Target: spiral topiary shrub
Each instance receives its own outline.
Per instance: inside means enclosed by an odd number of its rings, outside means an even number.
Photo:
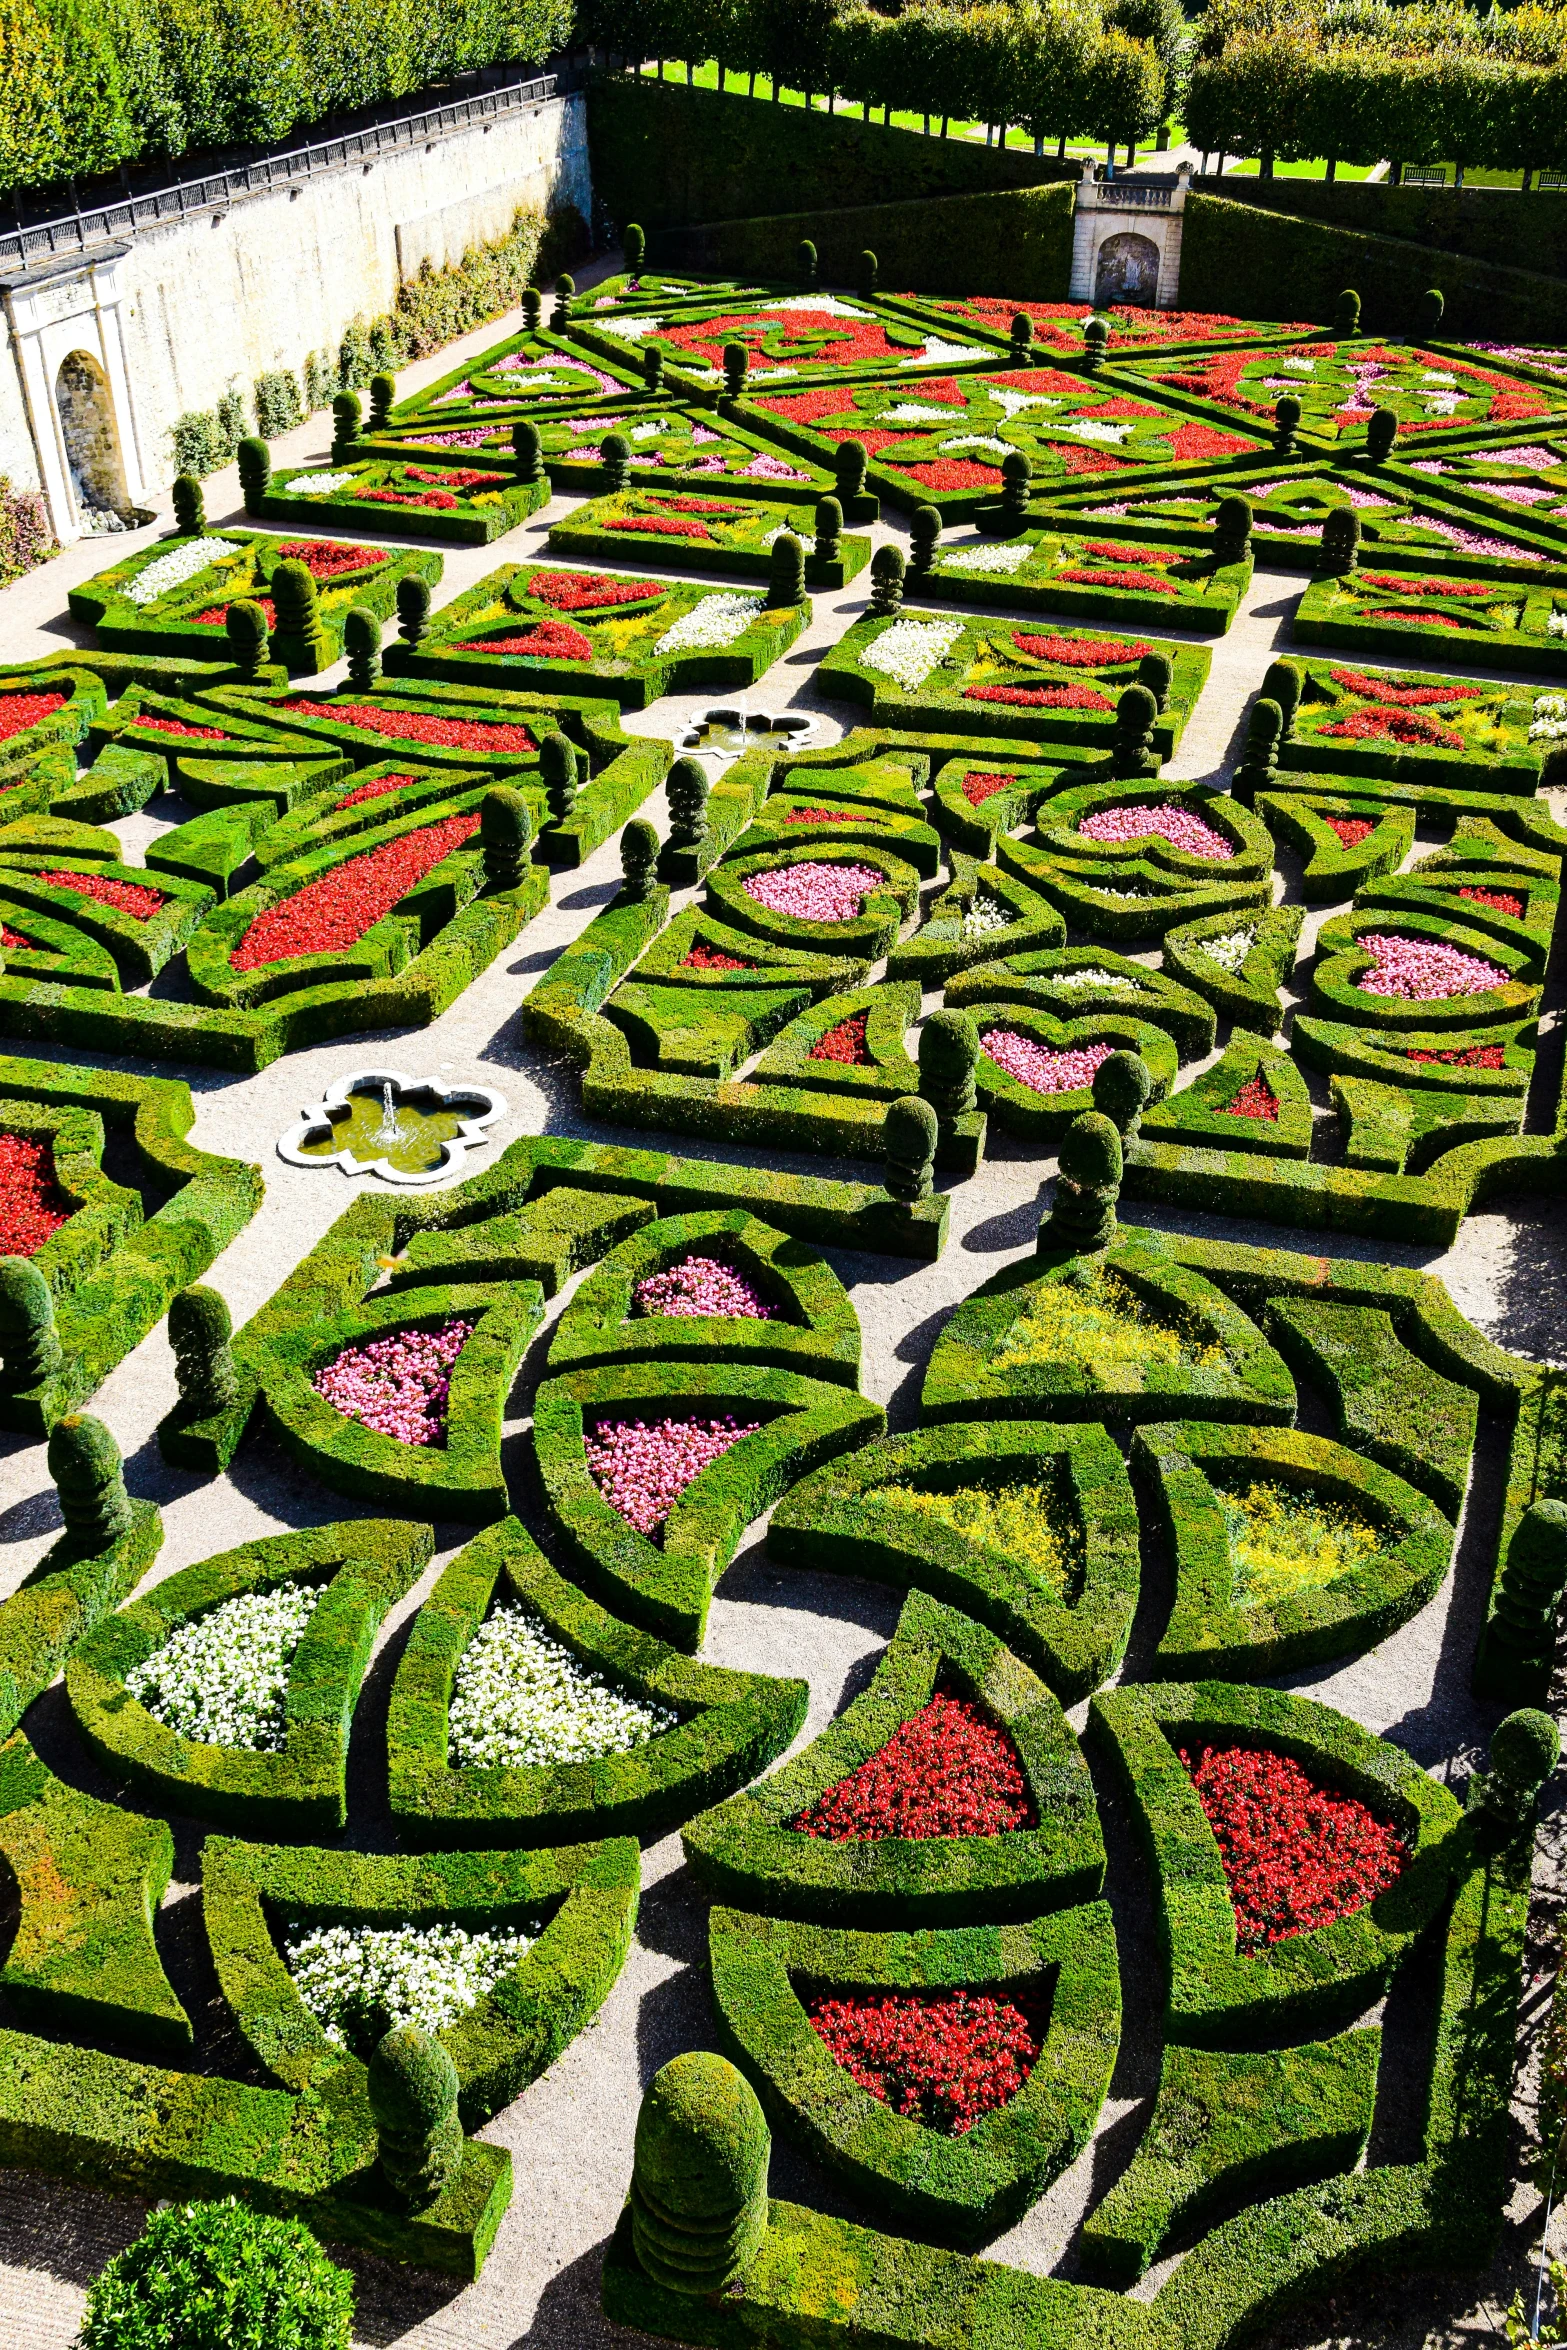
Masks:
[[[638,2261],[653,2281],[681,2294],[705,2295],[722,2293],[755,2257],[767,2228],[770,2134],[757,2095],[735,2066],[716,2054],[692,2052],[674,2058],[653,2079],[643,2097],[636,2128],[631,2200],[633,2240]]]
[[[186,536],[200,535],[206,528],[203,485],[197,476],[186,473],[177,477],[172,487],[172,502],[177,532]]]
[[[508,890],[520,887],[529,862],[533,835],[533,815],[524,794],[512,786],[496,785],[487,792],[481,806],[480,832],[486,887],[492,890]]]
[[[265,611],[259,604],[249,599],[241,599],[227,605],[225,616],[225,629],[232,655],[244,678],[254,678],[267,659],[269,647],[269,633]]]
[[[461,2164],[464,2138],[458,2114],[459,2078],[451,2056],[440,2041],[413,2025],[391,2029],[378,2043],[368,2063],[367,2093],[377,2127],[379,2168],[394,2197],[409,2209],[416,2209],[438,2196]]]
[[[1122,1140],[1112,1119],[1096,1111],[1079,1116],[1068,1129],[1060,1146],[1058,1179],[1050,1213],[1039,1234],[1040,1254],[1059,1250],[1082,1251],[1106,1248],[1116,1235],[1116,1207],[1123,1168]]]
[[[66,1541],[73,1556],[90,1556],[105,1550],[131,1530],[132,1512],[125,1486],[120,1450],[107,1426],[91,1415],[74,1413],[57,1420],[49,1436],[47,1454],[48,1470],[56,1485]]]
[[[360,691],[372,691],[381,675],[381,621],[363,606],[350,607],[344,618],[343,643],[347,657],[350,683]]]
[[[0,1259],[0,1387],[17,1391],[31,1388],[60,1369],[63,1357],[55,1322],[53,1294],[43,1273],[29,1258],[13,1256]]]
[[[109,2262],[90,2286],[79,2341],[80,2350],[225,2350],[349,2350],[355,2301],[350,2277],[329,2260],[304,2224],[255,2212],[230,2199],[154,2211],[141,2235]]]

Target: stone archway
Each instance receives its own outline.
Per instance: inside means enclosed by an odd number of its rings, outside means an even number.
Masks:
[[[1156,303],[1160,268],[1160,249],[1148,236],[1123,231],[1108,238],[1097,253],[1093,300],[1098,308],[1119,302],[1149,308]]]
[[[79,349],[69,353],[59,366],[55,386],[55,404],[73,489],[82,525],[89,532],[117,530],[131,526],[131,503],[127,491],[124,462],[110,387],[102,365],[88,353]]]

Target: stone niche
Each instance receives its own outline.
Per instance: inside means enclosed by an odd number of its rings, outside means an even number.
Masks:
[[[1144,175],[1098,181],[1092,160],[1086,160],[1076,196],[1070,299],[1105,307],[1116,302],[1146,308],[1173,307],[1179,299],[1181,241],[1191,167],[1183,161],[1174,175]]]
[[[122,324],[123,266],[129,247],[121,243],[24,271],[0,287],[14,365],[20,381],[42,489],[56,537],[64,544],[90,534],[133,528],[146,485],[127,368]]]

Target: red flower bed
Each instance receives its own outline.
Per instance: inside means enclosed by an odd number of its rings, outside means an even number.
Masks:
[[[1357,617],[1389,619],[1403,625],[1458,631],[1462,624],[1450,614],[1421,611],[1398,611],[1391,614],[1374,607],[1362,608]]]
[[[316,582],[325,582],[348,574],[379,567],[389,560],[388,553],[364,546],[327,540],[305,540],[280,544],[276,559],[299,561],[306,565]]]
[[[1017,2003],[960,1990],[930,1994],[816,1996],[807,2001],[807,2018],[831,2054],[861,2087],[899,2113],[952,2136],[965,2134],[989,2113],[1009,2103],[1022,2090],[1039,2055],[1044,2032]]]
[[[210,606],[195,616],[194,625],[225,627],[229,605],[225,603]],[[254,595],[243,599],[236,597],[233,601],[248,601],[256,604],[263,614],[269,631],[274,631],[277,626],[276,608],[272,598],[262,595]],[[142,720],[143,724],[156,724],[156,720]]]
[[[0,741],[8,740],[64,707],[67,697],[60,692],[41,692],[0,695]]]
[[[1035,688],[984,685],[964,688],[962,697],[1017,706],[1110,711],[1114,704],[1096,689],[1075,681],[1065,685],[1048,685]]]
[[[1250,1955],[1290,1936],[1325,1926],[1366,1906],[1397,1880],[1409,1855],[1399,1835],[1358,1800],[1333,1794],[1315,1784],[1298,1763],[1269,1749],[1205,1748],[1198,1760],[1180,1751],[1218,1845],[1237,1920],[1239,1950]]]
[[[830,1061],[848,1066],[872,1066],[873,1058],[866,1046],[868,1013],[859,1013],[845,1019],[823,1035],[811,1049],[808,1057],[814,1060]]]
[[[376,709],[369,705],[298,702],[277,705],[281,711],[332,720],[402,740],[500,756],[523,757],[536,753],[538,745],[527,727],[515,722],[489,722],[447,718],[433,714]]]
[[[1393,679],[1336,667],[1329,672],[1330,680],[1342,690],[1381,704],[1403,708],[1412,708],[1478,697],[1486,688],[1454,682],[1446,685],[1400,686]]]
[[[1225,1114],[1242,1118],[1277,1121],[1279,1117],[1279,1099],[1259,1066],[1256,1073],[1225,1107]]]
[[[1524,909],[1524,900],[1513,893],[1474,886],[1462,886],[1459,891],[1460,898],[1476,903],[1515,918],[1522,916]]]
[[[1032,658],[1067,667],[1100,667],[1122,664],[1142,657],[1150,651],[1149,645],[1143,641],[1127,642],[1115,639],[1071,638],[1053,634],[1043,635],[1026,631],[1014,631],[1013,642],[1016,649]]]
[[[469,652],[547,660],[586,661],[593,657],[593,644],[581,631],[559,621],[545,620],[532,627],[512,632],[502,637],[466,641],[462,649]]]
[[[710,540],[712,535],[706,524],[698,520],[669,515],[631,517],[612,521],[609,527],[617,532],[650,534],[686,540]]]
[[[1324,821],[1346,849],[1353,848],[1364,842],[1371,834],[1374,828],[1372,821],[1364,818],[1327,817]]]
[[[988,386],[1068,398],[1080,403],[1085,399],[1087,387],[1081,376],[1054,368],[1025,368],[984,374],[982,382]]]
[[[368,781],[352,789],[335,803],[336,810],[341,811],[396,791],[415,781],[414,776],[398,774]]]
[[[152,888],[126,883],[101,873],[54,869],[39,874],[37,878],[48,885],[69,890],[140,920],[146,920],[165,903],[164,893]]]
[[[1173,550],[1143,547],[1124,547],[1114,542],[1086,542],[1086,553],[1125,564],[1144,566],[1164,566],[1177,559]]]
[[[664,325],[659,338],[678,352],[688,352],[719,368],[723,363],[723,345],[737,339],[747,346],[759,374],[799,354],[814,367],[855,365],[884,360],[908,361],[910,353],[889,343],[881,323],[869,317],[846,319],[825,306],[818,310],[799,308],[762,321],[748,314],[703,319],[684,325]],[[760,346],[770,333],[784,340],[784,351],[774,356]]]
[[[807,426],[818,425],[829,416],[853,415],[852,395],[841,388],[815,390],[793,395],[764,395],[757,398],[756,405],[788,421]]]
[[[28,948],[33,943],[22,934],[14,932],[4,922],[0,920],[0,949],[13,948]]]
[[[657,501],[660,507],[676,513],[699,514],[722,517],[742,515],[751,510],[743,503],[721,501],[694,495],[678,495],[661,498]]]
[[[786,825],[798,825],[828,823],[854,823],[863,819],[854,811],[819,808],[789,810],[784,816],[783,821]]]
[[[645,601],[668,592],[655,586],[600,574],[563,572],[538,572],[529,579],[526,591],[530,598],[561,610],[575,610]]]
[[[900,464],[895,468],[910,479],[938,492],[995,487],[1003,481],[999,468],[962,459],[939,459],[913,464]]]
[[[681,966],[702,970],[736,971],[754,968],[754,964],[744,959],[731,956],[719,950],[709,948],[702,941],[695,941],[689,951],[681,959]]]
[[[468,469],[438,473],[411,466],[406,469],[406,478],[420,483],[456,490],[466,490],[483,484],[497,487],[502,477],[491,471]]]
[[[1145,573],[1125,568],[1069,569],[1056,575],[1062,582],[1161,594],[1174,598],[1179,592],[1177,586],[1164,580],[1151,578]]]
[[[1346,718],[1326,725],[1319,731],[1326,737],[1362,740],[1389,739],[1406,745],[1463,749],[1463,738],[1456,731],[1422,712],[1389,705],[1378,705],[1350,713]]]
[[[1093,409],[1094,420],[1147,420],[1157,418],[1163,413],[1157,408],[1130,398],[1122,396],[1101,403]]]
[[[1528,421],[1548,413],[1548,405],[1538,394],[1510,391],[1493,397],[1490,405],[1488,421]]]
[[[417,491],[402,490],[388,486],[364,488],[357,494],[368,502],[381,502],[396,506],[438,510],[453,510],[459,501],[450,491],[433,487]]]
[[[977,807],[1015,781],[1015,777],[1007,774],[974,771],[965,776],[961,789],[970,805]]]
[[[953,376],[943,378],[921,378],[914,389],[920,404],[932,403],[960,408],[967,407],[967,395]]]
[[[350,948],[444,858],[477,834],[481,820],[477,812],[452,816],[407,834],[342,863],[256,916],[229,957],[230,968],[242,973],[270,963]]]
[[[51,1146],[48,1141],[0,1132],[0,1256],[30,1257],[74,1212],[56,1180]]]
[[[179,738],[224,742],[230,739],[223,729],[184,722],[174,717],[161,714],[140,714],[131,722],[139,728],[166,734]]]
[[[1500,590],[1495,586],[1484,583],[1443,581],[1435,579],[1407,580],[1398,576],[1365,572],[1360,575],[1364,583],[1381,591],[1410,596],[1462,599],[1494,599]]]
[[[965,1700],[938,1692],[921,1710],[902,1725],[883,1748],[821,1794],[791,1825],[807,1834],[830,1841],[919,1840],[965,1836],[991,1836],[1037,1824],[1019,1759],[1010,1737],[986,1712]]]
[[[1459,1049],[1436,1050],[1404,1047],[1402,1056],[1416,1063],[1438,1063],[1460,1067],[1499,1070],[1505,1066],[1505,1050],[1499,1043]]]
[[[1065,473],[1071,476],[1091,475],[1121,471],[1127,460],[1074,444],[1058,445]]]
[[[1175,460],[1183,462],[1196,459],[1213,460],[1254,451],[1263,445],[1253,438],[1223,431],[1197,422],[1186,422],[1167,436]]]

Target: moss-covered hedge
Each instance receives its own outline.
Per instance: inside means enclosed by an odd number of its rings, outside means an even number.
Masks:
[[[1304,917],[1302,906],[1259,907],[1238,920],[1230,915],[1211,915],[1164,933],[1161,968],[1213,1004],[1218,1015],[1236,1027],[1268,1036],[1276,1035],[1284,1019],[1278,991],[1294,967],[1296,947]],[[1229,941],[1251,939],[1231,968]],[[1227,958],[1222,963],[1211,949],[1222,942]]]
[[[978,1004],[1035,1006],[1063,1021],[1090,1014],[1129,1015],[1165,1030],[1182,1060],[1202,1056],[1213,1048],[1217,1023],[1213,1007],[1201,996],[1128,957],[1100,947],[1080,947],[1016,955],[961,972],[946,985],[946,1004],[971,1009]]]

